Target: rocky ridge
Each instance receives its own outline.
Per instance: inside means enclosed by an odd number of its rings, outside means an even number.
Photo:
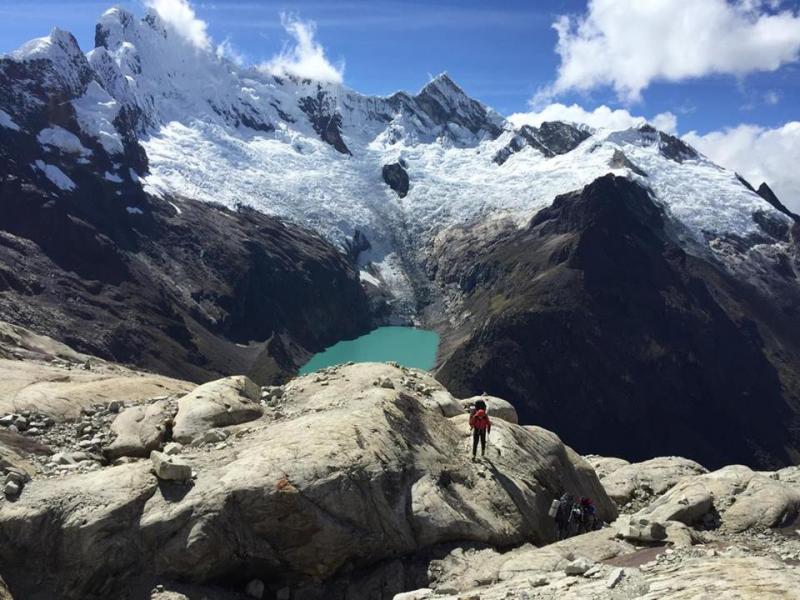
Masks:
[[[427,373],[390,364],[363,363],[333,367],[295,379],[285,385],[260,388],[244,377],[232,377],[197,386],[185,384],[165,396],[105,396],[101,402],[83,400],[78,411],[66,404],[17,401],[14,416],[0,415],[0,460],[6,488],[0,502],[0,560],[4,580],[16,598],[150,598],[155,600],[261,598],[300,600],[339,598],[455,599],[460,598],[692,598],[700,590],[744,598],[791,598],[800,562],[800,476],[797,466],[765,473],[734,465],[713,472],[678,456],[635,463],[597,456],[581,457],[546,429],[518,425],[514,406],[499,398],[484,396],[494,423],[485,460],[469,460],[466,406],[476,398],[458,400]],[[606,528],[553,544],[554,528],[546,510],[563,491],[593,497]],[[0,345],[8,353],[38,352],[40,362],[15,359],[18,367],[50,369],[46,348],[64,348],[16,328],[18,346]],[[38,433],[9,431],[27,413],[42,424]]]
[[[496,414],[488,460],[473,464],[466,453],[467,419],[464,407],[426,373],[390,365],[360,364],[329,369],[253,393],[253,384],[242,377],[204,384],[175,402],[159,398],[85,409],[82,416],[64,421],[54,414],[55,424],[35,437],[43,453],[22,452],[31,466],[24,485],[0,504],[3,576],[20,597],[106,597],[125,584],[130,597],[144,597],[178,583],[236,588],[257,579],[266,582],[269,595],[288,587],[293,597],[327,597],[371,597],[370,585],[400,593],[420,577],[415,561],[441,547],[463,541],[505,547],[531,540],[544,544],[554,536],[546,512],[551,499],[565,488],[595,497],[603,517],[611,521],[617,513],[588,464],[547,431],[511,424]],[[36,564],[57,565],[43,578]],[[130,550],[123,553],[109,552],[120,543]],[[515,416],[510,407],[498,406],[513,421]],[[139,573],[119,578],[100,573]],[[80,440],[90,434],[92,447]]]
[[[702,467],[679,457],[667,457],[638,464],[621,464],[617,459],[592,456],[587,459],[607,473],[601,480],[611,493],[623,481],[646,493],[638,497],[641,506],[638,510],[629,502],[620,509],[637,512],[622,516],[608,528],[539,548],[527,545],[505,552],[490,549],[458,548],[429,565],[430,587],[394,596],[396,600],[476,598],[487,600],[506,598],[533,599],[589,598],[616,600],[637,598],[679,600],[711,597],[747,599],[791,599],[800,580],[800,520],[800,489],[797,485],[797,466],[773,473],[757,474],[743,467],[732,466],[704,475]],[[695,511],[665,513],[664,507],[699,506],[686,499],[686,490],[700,485],[709,492],[704,505]],[[654,482],[665,489],[664,496],[648,496]],[[689,475],[686,468],[699,473]]]

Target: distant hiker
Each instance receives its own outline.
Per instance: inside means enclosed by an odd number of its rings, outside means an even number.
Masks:
[[[565,493],[557,500],[553,500],[549,514],[555,521],[556,540],[563,540],[574,534],[573,528],[571,525],[571,519],[574,502],[574,498],[570,493]]]
[[[596,508],[592,499],[587,497],[581,497],[576,500],[570,493],[564,493],[559,499],[553,500],[548,515],[555,520],[556,540],[562,540],[580,534],[596,530],[602,528],[603,523],[596,515]]]
[[[588,497],[581,497],[579,502],[581,510],[581,532],[587,532],[600,529],[602,525],[596,516],[596,508],[592,499]]]
[[[478,400],[475,404],[474,408],[470,415],[469,424],[472,431],[473,441],[473,445],[472,449],[473,461],[476,457],[478,443],[480,440],[481,448],[481,456],[485,456],[486,436],[491,432],[491,422],[487,414],[486,407],[486,403],[482,400]]]

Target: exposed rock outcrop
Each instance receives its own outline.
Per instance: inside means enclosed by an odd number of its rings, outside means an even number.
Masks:
[[[715,597],[748,600],[794,597],[793,587],[800,582],[796,565],[800,557],[800,537],[793,524],[782,530],[764,529],[771,525],[779,525],[784,519],[773,520],[787,491],[793,484],[795,467],[773,473],[756,474],[743,467],[728,467],[715,473],[688,476],[651,506],[656,510],[674,501],[683,486],[702,485],[720,506],[728,506],[719,529],[708,529],[708,523],[694,523],[700,531],[679,522],[653,520],[641,515],[620,517],[610,528],[582,535],[541,548],[525,545],[503,553],[491,548],[460,547],[430,564],[428,587],[396,596],[395,600],[411,599],[418,600],[478,598],[485,600],[520,598],[548,600],[595,598],[599,600],[670,599],[693,600],[713,593]],[[744,501],[733,528],[727,514],[739,505],[739,499]],[[770,488],[762,487],[767,480],[779,485]],[[691,506],[692,498],[685,498],[681,502]],[[751,515],[746,520],[738,519],[745,514]]]
[[[234,425],[254,420],[262,416],[263,410],[260,405],[261,389],[247,377],[235,376],[201,385],[178,401],[178,412],[175,420],[172,436],[179,443],[189,443],[212,428]]]
[[[158,396],[183,395],[197,386],[188,382],[141,372],[80,353],[53,339],[1,321],[0,330],[7,333],[0,336],[0,369],[0,416],[22,412],[39,413],[58,422],[75,419],[94,405],[115,402],[122,404],[136,404]]]
[[[689,525],[722,526],[726,531],[739,532],[758,527],[782,527],[794,523],[800,515],[800,490],[790,484],[755,472],[741,465],[734,465],[704,475],[686,478],[650,505],[638,512],[637,516],[660,522],[675,520]]]
[[[147,405],[134,406],[126,409],[111,423],[111,432],[117,436],[103,451],[106,457],[112,461],[123,456],[138,457],[148,457],[153,450],[157,450],[161,448],[172,428],[172,420],[175,414],[174,408],[165,400],[160,400]]]
[[[800,216],[791,211],[781,202],[773,191],[766,182],[762,182],[756,192],[776,209],[790,217],[797,223],[800,222]]]
[[[607,476],[617,470],[632,463],[627,460],[615,457],[606,457],[595,455],[586,455],[584,457],[594,469],[601,481]]]
[[[601,517],[612,521],[617,513],[588,464],[547,431],[527,429],[498,419],[493,429],[486,463],[471,463],[464,448],[468,431],[466,414],[450,419],[426,406],[423,393],[405,384],[409,371],[386,365],[363,364],[328,370],[324,383],[310,376],[294,380],[264,416],[243,426],[221,446],[181,450],[180,459],[164,458],[187,465],[197,476],[190,485],[160,481],[150,472],[151,461],[138,461],[85,474],[40,481],[35,476],[15,503],[0,504],[0,561],[13,591],[22,597],[105,598],[134,581],[121,573],[139,573],[134,579],[156,577],[164,581],[206,582],[260,579],[299,589],[329,579],[349,567],[365,568],[381,560],[410,555],[436,545],[451,542],[478,542],[501,546],[552,540],[553,528],[547,513],[551,500],[565,490],[595,497]],[[380,377],[394,381],[394,389],[372,385]],[[428,387],[437,387],[431,378],[419,374]]]
[[[621,150],[615,150],[609,165],[613,168],[617,169],[626,168],[640,176],[647,177],[647,174],[633,163]]]
[[[516,153],[528,146],[542,153],[545,157],[549,158],[570,152],[591,136],[591,130],[584,126],[579,126],[562,122],[544,122],[538,127],[533,127],[529,125],[524,125],[517,131],[508,144],[496,153],[493,159],[498,165],[504,164],[512,154]]]
[[[337,112],[335,100],[324,90],[319,86],[315,95],[301,98],[298,105],[308,117],[314,129],[324,142],[329,144],[339,152],[348,155],[352,154],[342,138],[341,131],[342,116]]]
[[[659,457],[648,461],[620,466],[601,478],[603,486],[611,499],[621,506],[626,504],[635,498],[648,498],[662,495],[684,478],[707,473],[706,469],[694,461],[678,457]]]
[[[396,192],[399,197],[403,198],[407,195],[409,188],[409,178],[404,166],[399,162],[384,165],[382,169],[382,176],[387,185]]]
[[[583,600],[590,598],[601,600],[693,600],[700,598],[735,598],[739,600],[760,600],[764,598],[787,599],[794,597],[796,587],[800,582],[797,569],[789,567],[783,560],[761,548],[757,554],[733,546],[722,553],[695,549],[669,550],[670,554],[636,551],[598,563],[579,576],[571,576],[539,560],[535,549],[515,550],[503,556],[507,563],[517,562],[519,569],[514,573],[491,571],[483,566],[488,557],[480,552],[472,554],[465,552],[462,569],[476,575],[458,580],[456,570],[438,586],[396,596],[394,600],[453,600],[478,597],[482,600],[504,600],[508,598],[522,598],[530,600]],[[449,565],[455,561],[448,556]]]

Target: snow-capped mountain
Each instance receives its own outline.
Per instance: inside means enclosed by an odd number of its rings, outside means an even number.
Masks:
[[[442,330],[439,377],[464,395],[496,391],[517,403],[523,419],[553,425],[578,447],[591,434],[575,416],[593,405],[603,436],[591,448],[643,459],[651,447],[714,461],[785,464],[800,452],[800,218],[788,211],[764,184],[756,191],[747,181],[711,162],[680,139],[645,124],[619,132],[557,121],[519,128],[468,95],[444,73],[413,94],[399,92],[387,97],[364,96],[342,85],[273,75],[257,68],[240,66],[185,42],[153,11],[141,19],[114,7],[97,24],[95,48],[84,54],[70,34],[57,30],[0,59],[0,196],[3,203],[1,245],[27,275],[16,280],[13,267],[2,271],[1,315],[34,328],[53,306],[70,307],[69,326],[90,321],[106,336],[103,349],[120,348],[134,361],[143,348],[156,348],[150,364],[161,370],[175,343],[184,354],[167,368],[199,377],[245,365],[257,369],[267,356],[286,374],[307,351],[364,329],[376,314],[405,321],[418,320]],[[723,423],[725,430],[710,436],[694,427],[694,412]],[[133,314],[156,331],[144,342],[139,329],[118,324]],[[133,289],[118,274],[123,268],[137,274]],[[103,294],[109,296],[100,318],[91,307]],[[63,338],[68,327],[49,324],[46,333]],[[48,256],[25,259],[34,242]],[[43,310],[21,310],[20,295]],[[674,436],[658,426],[663,422],[679,423]]]
[[[170,31],[154,11],[140,19],[118,7],[104,13],[96,27],[96,48],[84,55],[70,35],[55,29],[50,36],[27,44],[4,60],[16,66],[50,63],[36,84],[69,98],[82,133],[100,143],[111,161],[108,180],[142,177],[148,193],[181,195],[235,206],[243,204],[308,225],[342,246],[359,231],[372,246],[360,263],[375,262],[376,273],[400,296],[411,294],[404,263],[418,261],[434,237],[447,227],[481,220],[510,217],[521,226],[559,194],[580,188],[609,171],[639,180],[674,219],[680,235],[698,250],[720,251],[713,241],[731,235],[744,239],[766,233],[752,215],[789,227],[791,220],[746,186],[734,174],[715,165],[675,138],[645,126],[625,131],[594,130],[584,126],[551,123],[516,130],[498,114],[469,97],[445,74],[438,76],[415,95],[399,92],[387,97],[366,97],[341,85],[276,77],[253,68],[241,67],[196,47]],[[8,123],[25,116],[36,97],[32,90],[0,102]],[[384,165],[400,164],[410,180],[408,193],[400,199],[381,177]],[[78,147],[66,131],[50,132],[43,122],[42,143],[71,153]],[[148,168],[139,163],[131,173],[118,158],[135,139],[145,150]],[[70,187],[69,176],[45,161],[37,167],[60,187]]]

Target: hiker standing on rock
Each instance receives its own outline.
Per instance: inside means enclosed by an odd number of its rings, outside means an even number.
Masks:
[[[475,460],[479,440],[481,445],[481,457],[485,456],[486,438],[491,430],[491,422],[486,411],[486,403],[482,400],[478,400],[475,404],[474,410],[471,414],[469,422],[472,431],[473,441],[472,452],[473,460]]]

